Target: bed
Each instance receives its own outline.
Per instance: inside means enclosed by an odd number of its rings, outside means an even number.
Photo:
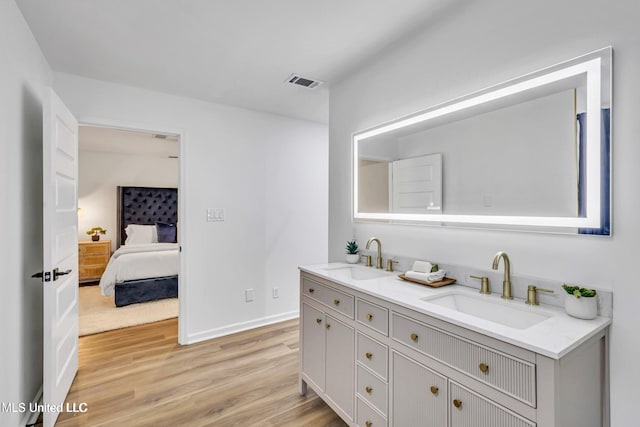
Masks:
[[[115,306],[120,307],[136,303],[178,297],[178,282],[180,246],[177,242],[178,202],[177,188],[127,187],[117,187],[118,198],[117,219],[117,249],[112,256],[100,281],[101,292],[105,296],[115,296]]]

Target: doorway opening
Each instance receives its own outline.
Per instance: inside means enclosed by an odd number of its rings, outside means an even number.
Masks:
[[[179,317],[178,280],[179,274],[181,297],[184,284],[181,268],[180,237],[178,231],[178,218],[183,194],[180,187],[180,167],[181,135],[177,133],[127,128],[110,125],[83,124],[78,129],[78,180],[79,302],[79,336]],[[123,191],[139,191],[139,197],[122,202]],[[137,209],[134,214],[124,214],[127,209]],[[126,225],[122,220],[126,216]]]

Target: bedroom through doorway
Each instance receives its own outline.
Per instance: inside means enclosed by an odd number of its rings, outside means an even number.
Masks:
[[[79,335],[83,336],[178,317],[178,277],[180,270],[180,250],[178,234],[178,218],[180,191],[180,136],[176,134],[87,125],[80,125],[78,136],[78,193],[79,323]]]

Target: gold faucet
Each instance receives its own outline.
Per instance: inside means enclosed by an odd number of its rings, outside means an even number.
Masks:
[[[380,240],[377,237],[373,237],[368,240],[368,241],[366,245],[366,249],[369,249],[372,242],[377,242],[377,251],[376,268],[380,269],[384,268],[382,266],[381,244]]]
[[[500,250],[495,256],[493,260],[492,269],[494,270],[498,270],[499,262],[500,258],[503,258],[504,262],[504,273],[503,290],[502,299],[513,299],[512,292],[510,277],[510,263],[508,255],[504,252]]]

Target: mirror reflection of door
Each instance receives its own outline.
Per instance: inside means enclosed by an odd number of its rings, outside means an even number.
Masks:
[[[442,154],[432,154],[415,158],[399,160],[392,162],[391,193],[391,211],[397,213],[440,213],[442,209]]]

